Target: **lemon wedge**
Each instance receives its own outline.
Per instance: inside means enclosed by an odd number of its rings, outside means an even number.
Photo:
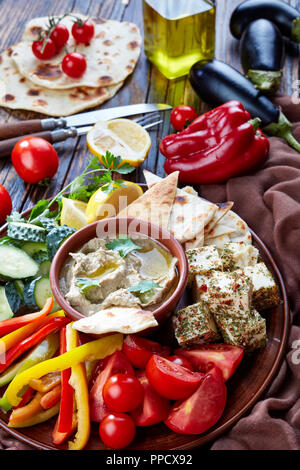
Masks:
[[[105,155],[106,151],[110,151],[114,156],[121,156],[123,161],[127,162],[133,166],[136,167],[140,166],[146,158],[148,154],[151,144],[150,134],[141,126],[132,120],[126,119],[116,119],[114,120],[97,122],[87,134],[87,144],[92,154],[98,156],[100,162],[102,155]]]
[[[66,225],[74,228],[78,230],[83,227],[87,224],[86,216],[86,212],[87,204],[81,201],[69,199],[62,197],[62,205],[61,220],[60,218],[61,225]]]
[[[97,220],[100,220],[106,217],[113,217],[117,215],[120,210],[126,207],[142,195],[143,195],[143,191],[141,187],[135,183],[128,181],[123,181],[122,186],[113,183],[114,189],[108,194],[103,191],[99,188],[91,197],[88,202],[86,209],[86,213],[87,225]]]

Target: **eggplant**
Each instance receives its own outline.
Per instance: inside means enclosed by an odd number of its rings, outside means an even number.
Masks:
[[[245,29],[252,21],[263,18],[273,22],[279,29],[283,35],[298,43],[300,42],[300,13],[298,10],[284,2],[279,0],[247,0],[236,7],[232,14],[230,22],[230,28],[232,35],[238,39],[240,39]]]
[[[241,102],[253,118],[257,117],[261,119],[262,125],[266,133],[280,137],[286,140],[288,144],[300,152],[300,143],[293,137],[292,133],[291,124],[281,111],[245,77],[235,69],[221,61],[214,59],[212,60],[202,60],[194,64],[190,71],[189,77],[191,85],[201,99],[212,107],[217,107],[231,100],[237,100]]]
[[[269,94],[275,93],[280,86],[282,75],[282,70],[285,58],[285,50],[284,41],[280,31],[276,25],[268,20],[264,19],[259,19],[250,23],[243,33],[240,42],[240,53],[242,66],[246,75],[258,89]]]

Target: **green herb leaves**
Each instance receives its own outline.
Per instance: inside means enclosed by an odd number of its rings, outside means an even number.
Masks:
[[[117,238],[111,241],[107,242],[105,246],[109,249],[114,251],[118,251],[120,255],[123,259],[127,254],[134,250],[140,250],[141,248],[140,246],[135,244],[131,239],[123,235],[118,235]]]
[[[137,284],[128,288],[128,291],[138,294],[143,294],[149,292],[155,288],[159,288],[161,289],[162,287],[156,283],[152,281],[144,280]]]
[[[81,293],[86,293],[90,288],[95,287],[99,287],[99,280],[92,279],[86,278],[77,278],[76,283],[76,284],[79,288]]]

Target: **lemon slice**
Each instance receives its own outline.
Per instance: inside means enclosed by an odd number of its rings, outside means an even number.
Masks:
[[[108,194],[101,190],[101,188],[96,191],[91,197],[88,202],[86,210],[86,216],[88,224],[106,217],[113,217],[117,215],[120,210],[126,207],[142,195],[143,195],[143,191],[141,187],[135,183],[128,181],[123,181],[123,186],[113,184],[114,188],[112,192]]]
[[[62,200],[61,225],[66,225],[74,228],[78,230],[83,227],[87,224],[86,216],[86,212],[87,204],[81,201],[69,199],[63,197]]]
[[[141,126],[133,121],[128,119],[116,119],[114,120],[97,122],[87,134],[87,144],[92,154],[97,156],[101,162],[101,156],[105,155],[106,151],[110,151],[113,155],[122,157],[123,161],[130,163],[132,166],[136,167],[140,166],[147,156],[151,145],[151,141],[149,133]]]

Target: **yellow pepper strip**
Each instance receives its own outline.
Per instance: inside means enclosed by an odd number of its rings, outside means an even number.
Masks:
[[[9,423],[9,424],[13,426],[21,422],[31,418],[39,412],[42,411],[41,403],[41,399],[43,395],[41,393],[37,392],[31,401],[26,405],[20,408],[14,409],[10,416]]]
[[[6,398],[12,406],[17,406],[21,400],[22,391],[29,383],[31,379],[39,378],[51,372],[60,371],[81,363],[87,360],[91,360],[102,359],[118,350],[122,350],[123,338],[123,334],[113,334],[115,335],[106,336],[82,345],[59,356],[49,359],[34,366],[22,372],[15,377],[9,385],[6,391]]]
[[[50,319],[56,317],[61,317],[65,316],[64,311],[59,311],[37,320],[22,327],[0,338],[1,353],[3,353],[27,337],[39,327],[45,323]]]
[[[89,439],[91,426],[90,425],[89,400],[88,386],[85,366],[84,362],[71,366],[71,376],[69,382],[74,389],[77,409],[77,432],[73,441],[69,441],[69,450],[80,450],[84,448]],[[66,325],[67,351],[72,351],[78,346],[78,332],[72,328],[73,323]]]
[[[18,422],[13,424],[9,422],[7,427],[16,428],[21,428],[33,426],[46,421],[50,419],[54,416],[58,414],[60,406],[60,402],[53,406],[53,407],[46,410],[43,410],[31,417],[23,421]]]

